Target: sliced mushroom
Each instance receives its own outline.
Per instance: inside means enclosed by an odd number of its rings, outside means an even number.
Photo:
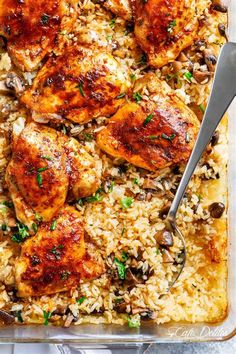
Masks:
[[[123,299],[122,302],[118,302],[113,308],[117,313],[126,313],[127,311],[127,305],[125,301]]]
[[[0,310],[0,322],[1,320],[4,324],[9,325],[15,322],[15,317],[7,312],[3,310]]]
[[[151,321],[156,319],[157,317],[157,312],[152,311],[148,309],[147,310],[143,310],[143,311],[139,313],[140,315],[141,320],[146,321]]]
[[[128,268],[126,272],[126,281],[125,279],[126,283],[130,286],[133,286],[138,284],[142,284],[144,282],[136,276],[134,274],[130,268]]]
[[[204,55],[205,63],[206,63],[208,68],[210,72],[214,72],[216,63],[217,63],[217,59],[215,55],[213,54],[212,54],[211,50],[207,49],[204,51]]]
[[[203,85],[208,83],[210,81],[212,74],[210,72],[206,71],[202,72],[204,71],[197,70],[193,70],[193,76],[194,78],[198,83]]]
[[[18,76],[15,72],[12,72],[8,73],[5,83],[7,88],[14,91],[17,94],[22,93],[24,90],[24,84],[20,76]]]
[[[183,66],[181,61],[174,61],[172,64],[173,69],[174,73],[176,73],[182,69],[182,65]]]
[[[212,203],[209,207],[209,210],[211,217],[217,219],[221,218],[221,217],[223,214],[225,210],[225,205],[222,203],[214,202],[216,203]]]
[[[226,38],[227,41],[226,28],[225,24],[221,23],[218,25],[218,30],[221,36]]]
[[[149,179],[145,179],[144,183],[143,184],[143,189],[157,190],[159,189],[156,184],[154,180]]]
[[[224,5],[223,4],[221,0],[213,0],[212,3],[212,9],[219,12],[226,13],[227,13],[227,7]]]
[[[181,52],[179,56],[178,57],[178,61],[183,62],[188,62],[189,60],[187,56],[186,56],[184,52]]]
[[[6,85],[6,84],[5,80],[1,81],[0,82],[0,93],[3,94],[11,94],[12,92],[13,91],[9,89]]]
[[[163,263],[173,263],[175,262],[174,258],[173,258],[168,250],[164,249],[163,250],[162,255],[163,259]]]
[[[164,206],[159,213],[159,215],[160,219],[164,220],[167,216],[171,205],[170,201],[169,203],[168,201],[167,205]]]
[[[166,230],[158,232],[155,236],[155,238],[158,244],[163,247],[172,247],[174,242],[173,241],[173,236],[171,232],[167,230]]]

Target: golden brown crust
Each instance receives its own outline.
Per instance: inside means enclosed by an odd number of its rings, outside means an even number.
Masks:
[[[160,92],[156,97],[152,95],[156,102],[150,100],[142,105],[132,102],[125,105],[109,120],[109,124],[102,131],[98,133],[97,142],[100,147],[109,154],[113,156],[123,158],[135,165],[153,171],[179,163],[187,161],[191,152],[198,129],[199,125],[197,118],[191,110],[173,93],[166,91],[166,84],[159,80],[153,75],[148,75],[141,80],[144,81],[150,81],[152,86],[156,84],[156,92]]]
[[[190,1],[187,5],[185,0],[150,0],[146,1],[140,0],[131,0],[135,18],[135,35],[139,44],[148,55],[150,64],[155,67],[160,67],[165,65],[176,58],[184,48],[188,47],[194,41],[198,27],[198,21],[195,12],[195,1]]]
[[[38,74],[34,81],[32,88],[23,95],[21,101],[36,113],[42,117],[50,118],[50,116],[57,115],[79,123],[83,123],[102,115],[112,115],[125,99],[116,97],[125,92],[127,88],[126,80],[118,63],[104,48],[72,46],[66,49],[63,55],[50,58]]]
[[[8,51],[16,65],[20,67],[23,70],[31,71],[36,68],[47,53],[52,50],[56,36],[63,22],[66,28],[70,28],[72,22],[73,16],[70,12],[70,8],[73,1],[57,0],[43,0],[39,1],[29,0],[0,0],[0,34],[6,37],[8,41]],[[68,21],[69,16],[69,14],[72,17]]]
[[[29,296],[36,296],[55,293],[67,290],[77,286],[82,279],[90,280],[99,276],[104,272],[104,265],[102,259],[94,253],[90,254],[89,250],[86,250],[84,239],[84,228],[80,213],[72,207],[65,206],[54,219],[54,226],[52,229],[52,223],[44,223],[39,229],[37,233],[34,237],[29,239],[23,244],[20,257],[16,263],[16,280],[18,291],[18,296],[22,297]],[[93,247],[88,244],[87,246],[91,251]]]

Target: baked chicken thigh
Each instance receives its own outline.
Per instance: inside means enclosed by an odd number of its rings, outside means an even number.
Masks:
[[[15,134],[13,139],[12,148],[13,155],[6,172],[6,180],[15,208],[17,217],[19,221],[26,225],[31,229],[33,223],[37,222],[39,218],[46,222],[51,220],[58,212],[64,204],[69,193],[75,198],[81,198],[93,194],[98,188],[100,184],[100,173],[96,166],[95,160],[74,138],[69,138],[63,134],[51,128],[34,123],[29,123],[20,134]]]
[[[97,255],[92,244],[85,244],[84,237],[84,227],[80,213],[72,207],[66,205],[54,218],[53,222],[43,223],[39,228],[37,234],[33,237],[26,240],[22,246],[21,254],[15,266],[16,282],[19,297],[46,295],[64,291],[72,288],[78,286],[80,280],[90,280],[99,276],[104,272],[104,265],[101,257]]]
[[[157,67],[161,67],[174,60],[180,53],[183,49],[191,45],[196,35],[198,27],[198,20],[196,14],[196,9],[195,0],[188,1],[184,0],[150,0],[146,1],[140,0],[131,0],[135,21],[135,35],[138,42],[148,56],[150,65]]]
[[[31,0],[0,0],[0,34],[6,38],[8,42],[8,51],[13,61],[22,71],[32,71],[36,69],[41,61],[47,53],[51,51],[55,44],[55,39],[59,30],[70,30],[75,12],[74,8],[77,3],[73,0],[43,0],[39,1]]]
[[[174,94],[166,83],[161,81],[153,74],[148,74],[136,83],[134,96],[139,103],[135,102],[131,102],[126,104],[118,110],[116,114],[110,119],[108,125],[97,134],[97,142],[101,149],[112,156],[122,158],[139,167],[152,171],[160,169],[186,161],[189,157],[199,128],[199,121],[193,112]],[[142,93],[149,91],[149,96],[148,100],[142,101]]]
[[[24,103],[33,111],[33,117],[37,116],[47,118],[60,117],[67,118],[78,123],[83,123],[102,115],[112,115],[124,101],[123,94],[127,90],[129,86],[122,68],[112,55],[106,52],[106,48],[88,48],[80,46],[72,46],[67,48],[63,55],[50,58],[39,72],[34,81],[32,88],[24,93],[21,100]]]

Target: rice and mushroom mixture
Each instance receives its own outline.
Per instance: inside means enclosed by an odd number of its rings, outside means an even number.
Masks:
[[[18,298],[14,286],[14,264],[20,251],[20,246],[11,239],[17,224],[12,203],[8,195],[4,181],[4,173],[11,154],[10,139],[13,124],[23,126],[27,119],[25,109],[19,106],[14,96],[0,95],[0,112],[1,127],[0,174],[1,179],[0,214],[1,233],[0,240],[0,308],[14,314],[16,323],[32,323],[65,325],[88,323],[114,323],[122,325],[127,323],[131,327],[138,327],[141,320],[153,320],[158,324],[172,321],[205,322],[218,322],[226,316],[227,308],[226,280],[227,276],[226,227],[227,181],[226,175],[227,155],[227,123],[226,118],[215,134],[202,159],[188,188],[178,214],[178,224],[186,239],[188,256],[186,266],[182,275],[171,291],[167,293],[168,283],[175,266],[171,261],[172,257],[181,247],[180,241],[175,239],[174,246],[167,249],[157,242],[156,234],[165,228],[164,220],[185,166],[179,166],[152,173],[133,166],[118,159],[111,159],[97,148],[94,136],[107,122],[109,118],[101,117],[84,125],[77,125],[67,121],[62,125],[55,122],[54,127],[79,140],[91,154],[97,158],[98,164],[102,169],[103,182],[101,187],[94,196],[76,202],[76,207],[81,211],[85,221],[85,230],[100,251],[105,262],[107,271],[98,279],[80,284],[76,290],[49,296],[22,299]],[[197,38],[192,46],[182,53],[178,60],[157,70],[153,70],[158,77],[166,81],[183,101],[202,119],[210,89],[212,75],[220,48],[226,40],[225,29],[228,15],[220,11],[210,10],[211,0],[197,0],[198,15],[201,25]],[[111,46],[114,56],[124,70],[130,72],[130,78],[133,83],[150,69],[147,65],[145,56],[135,42],[132,26],[121,18],[116,17],[96,1],[86,0],[79,2],[80,13],[72,33],[60,33],[63,41],[87,43],[95,42],[103,46]],[[8,72],[12,71],[12,63],[5,49],[4,42],[0,40],[0,74],[1,80],[6,78]],[[30,86],[36,73],[24,73],[25,82]],[[140,93],[144,102],[147,96],[145,91]]]

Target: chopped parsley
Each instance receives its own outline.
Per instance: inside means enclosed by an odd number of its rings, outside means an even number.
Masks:
[[[18,322],[23,323],[24,322],[22,316],[22,312],[23,311],[19,310],[14,312],[14,316],[17,318]]]
[[[84,133],[83,136],[84,136],[84,140],[88,142],[91,142],[94,138],[92,134],[88,133]]]
[[[185,72],[184,75],[185,79],[186,78],[188,82],[191,82],[192,81],[192,77],[193,77],[192,73],[188,71],[189,72]]]
[[[57,220],[53,220],[50,227],[50,230],[53,231],[56,229],[57,224]]]
[[[167,32],[172,33],[174,29],[174,28],[177,24],[176,20],[174,20],[170,22],[167,27]]]
[[[48,170],[49,167],[47,166],[48,167],[43,167],[38,169],[37,171],[38,173]]]
[[[81,296],[80,298],[75,301],[79,304],[79,305],[83,303],[85,301],[86,297],[85,296]]]
[[[168,141],[172,142],[176,136],[176,134],[166,135],[168,134],[162,133],[161,137],[164,139],[168,140]]]
[[[160,253],[160,251],[158,247],[156,250],[156,255],[159,255]]]
[[[153,115],[154,114],[149,114],[146,118],[143,123],[144,128],[145,127],[149,124],[147,123],[150,123],[151,119],[152,121]]]
[[[77,200],[77,204],[82,207],[84,205],[83,200],[82,198],[81,198]]]
[[[1,230],[4,231],[8,230],[7,229],[7,225],[6,224],[2,224],[1,226]]]
[[[133,96],[134,100],[138,103],[142,101],[142,95],[138,92],[134,93]]]
[[[85,94],[83,88],[83,84],[81,83],[79,83],[77,87],[78,88],[79,88],[80,93],[84,98],[85,96]]]
[[[49,252],[53,254],[57,260],[60,260],[61,258],[61,252],[63,248],[64,250],[64,245],[60,245],[58,246],[54,246]]]
[[[35,214],[35,218],[38,222],[42,222],[43,220],[42,216],[41,216],[37,213]]]
[[[139,181],[138,178],[134,178],[133,181],[134,186],[135,185],[139,185]]]
[[[128,317],[127,319],[129,328],[139,328],[140,326],[140,319],[138,318],[134,318]]]
[[[112,35],[108,35],[107,37],[107,41],[113,40],[112,39]]]
[[[115,27],[116,22],[116,18],[113,18],[110,22],[109,24],[112,29]]]
[[[32,226],[33,231],[36,233],[37,233],[38,229],[38,228],[37,224],[33,223]]]
[[[121,234],[121,236],[124,236],[125,230],[126,232],[126,227],[123,227]]]
[[[27,226],[21,223],[17,223],[18,231],[17,233],[13,234],[12,238],[12,242],[13,241],[17,243],[20,243],[24,241],[24,239],[28,237],[29,235],[29,230]]]
[[[135,81],[136,79],[136,75],[135,74],[131,74],[130,77],[132,81]]]
[[[123,261],[127,261],[129,257],[127,253],[123,251],[122,252],[122,259]]]
[[[84,200],[90,203],[100,201],[102,200],[102,198],[100,194],[100,191],[97,191],[94,196],[84,198],[86,199]]]
[[[147,63],[147,56],[144,54],[143,54],[138,62],[139,65],[146,65]]]
[[[123,263],[116,258],[115,257],[114,261],[117,267],[117,269],[118,275],[121,280],[125,280],[126,276],[126,269],[124,263]]]
[[[14,205],[13,202],[9,201],[5,201],[1,202],[1,204],[9,208],[13,208]]]
[[[201,105],[200,103],[199,108],[204,115],[205,111],[206,110],[204,105],[202,103]]]
[[[49,21],[50,17],[49,15],[45,14],[44,13],[41,17],[41,21],[43,25],[47,25]]]
[[[37,173],[36,178],[38,184],[40,188],[41,187],[42,187],[43,182],[43,178],[41,174],[42,173]]]
[[[43,311],[44,320],[44,324],[46,327],[49,323],[49,319],[51,318],[52,314],[51,312],[47,311]]]
[[[116,99],[120,99],[126,96],[126,93],[123,93],[119,94],[116,98]]]
[[[42,157],[41,155],[41,158],[49,161],[53,161],[53,158],[47,155],[43,155]]]
[[[132,197],[126,197],[122,199],[121,198],[120,203],[123,209],[128,209],[133,204],[134,200]]]
[[[63,270],[61,274],[61,279],[63,280],[67,280],[69,277],[71,273],[70,271],[64,270]]]

